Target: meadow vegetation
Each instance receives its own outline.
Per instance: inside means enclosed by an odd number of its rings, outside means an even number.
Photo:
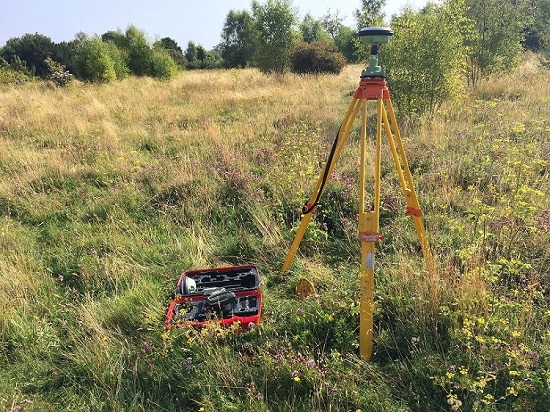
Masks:
[[[106,84],[71,83],[61,88],[34,81],[0,88],[0,410],[157,411],[545,411],[550,403],[550,202],[550,76],[530,58],[517,71],[479,82],[477,89],[452,102],[445,102],[433,116],[411,119],[402,111],[398,118],[438,268],[438,278],[428,277],[389,153],[385,153],[382,175],[383,204],[381,230],[385,237],[377,249],[374,359],[365,363],[358,358],[359,247],[357,228],[359,130],[352,132],[298,255],[287,274],[279,272],[307,198],[319,173],[363,68],[349,65],[337,76],[265,76],[255,69],[180,72],[167,81],[130,77]],[[178,278],[183,270],[256,263],[260,271],[264,299],[262,325],[243,335],[217,328],[164,330],[163,318]],[[304,275],[316,285],[318,295],[299,302],[292,291]]]

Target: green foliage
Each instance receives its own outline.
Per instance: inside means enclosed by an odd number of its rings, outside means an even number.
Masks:
[[[359,30],[365,27],[381,26],[384,19],[383,9],[387,0],[361,0],[361,8],[354,10],[354,16],[356,20],[358,30]]]
[[[183,51],[176,41],[168,37],[166,37],[159,40],[153,44],[153,48],[161,48],[167,51],[173,60],[180,69],[184,69],[186,64],[186,60]]]
[[[166,50],[162,49],[154,49],[151,60],[150,76],[163,79],[168,79],[174,76],[177,72],[177,66],[170,54]]]
[[[15,58],[11,65],[7,61],[0,57],[0,85],[4,85],[18,83],[22,83],[27,81],[31,79],[31,77],[27,70],[25,65],[17,58]]]
[[[533,25],[533,32],[537,39],[537,42],[543,58],[543,63],[548,67],[550,67],[550,23],[549,25],[550,17],[550,0],[538,0],[536,3],[536,8],[535,19]]]
[[[194,42],[190,41],[187,47],[185,52],[186,66],[187,69],[212,69],[221,67],[220,57],[211,52],[207,51],[202,45],[196,45]]]
[[[334,41],[337,38],[341,30],[346,27],[343,25],[344,17],[340,16],[338,10],[333,14],[329,8],[326,13],[321,20],[321,24],[324,29]]]
[[[185,51],[185,57],[187,61],[188,66],[186,67],[190,68],[189,65],[196,65],[197,57],[197,48],[196,44],[192,41],[189,41],[187,47]]]
[[[261,5],[256,1],[252,2],[252,7],[254,22],[258,36],[258,43],[255,60],[257,65],[262,72],[267,73],[283,74],[288,68],[289,60],[288,53],[293,44],[293,30],[296,19],[289,0],[268,0],[265,4]]]
[[[302,41],[307,43],[320,42],[324,42],[328,44],[332,44],[331,38],[329,34],[325,30],[321,21],[313,18],[310,13],[306,15],[300,24],[299,30],[300,30],[302,37]]]
[[[83,41],[79,46],[76,57],[77,71],[78,77],[83,80],[93,82],[109,82],[117,79],[117,73],[115,69],[115,64],[111,56],[111,48],[98,37],[94,37]]]
[[[177,66],[169,52],[162,47],[153,47],[145,37],[145,33],[141,31],[134,26],[130,26],[126,31],[125,35],[125,39],[117,39],[116,35],[114,39],[122,44],[126,44],[127,48],[123,49],[117,60],[122,63],[122,56],[127,57],[127,65],[131,73],[140,76],[148,76],[166,79],[171,77],[177,73]],[[111,44],[116,45],[114,40]],[[123,64],[120,64],[121,69]]]
[[[409,9],[392,21],[392,27],[395,33],[388,44],[384,45],[381,50],[381,64],[388,74],[388,83],[392,92],[392,96],[400,113],[411,116],[432,113],[445,101],[459,95],[462,91],[463,74],[462,70],[465,54],[462,44],[460,11],[448,5],[438,6],[432,4],[427,6],[422,12],[415,12]]]
[[[56,85],[61,86],[65,86],[70,83],[73,79],[73,75],[66,70],[65,66],[61,64],[56,62],[49,58],[44,61],[50,72],[50,78]]]
[[[128,67],[132,73],[139,76],[148,75],[152,75],[153,50],[145,37],[144,33],[133,26],[130,26],[126,32],[126,36],[128,43]]]
[[[113,42],[109,42],[111,41],[105,43],[110,58],[113,64],[113,66],[117,79],[122,79],[126,77],[130,74],[130,70],[128,66],[128,55],[127,51],[116,46],[117,45]]]
[[[465,3],[467,7],[464,14],[468,19],[463,30],[464,34],[464,44],[468,52],[467,76],[469,84],[475,87],[481,77],[508,71],[518,66],[523,49],[522,45],[525,29],[528,25],[531,14],[529,10],[531,2],[512,2],[505,0],[466,0]]]
[[[336,74],[340,73],[345,63],[344,57],[339,53],[335,47],[331,46],[324,42],[320,41],[319,42],[307,43],[303,42],[298,44],[291,50],[289,55],[291,66],[291,71],[302,74],[307,73],[329,73]]]
[[[19,38],[13,38],[9,39],[1,50],[0,56],[10,63],[14,62],[16,58],[25,64],[29,72],[40,77],[46,77],[50,74],[48,68],[44,62],[48,57],[52,58],[54,55],[54,44],[49,37],[39,34],[27,34]]]
[[[344,26],[338,31],[338,35],[334,39],[336,45],[339,50],[344,56],[347,62],[352,63],[357,63],[358,61],[356,54],[357,54],[357,46],[355,42],[357,35],[355,31],[348,27]]]
[[[255,27],[253,23],[252,17],[247,11],[237,12],[231,10],[227,16],[224,25],[221,36],[222,40],[221,47],[221,55],[224,61],[224,66],[229,68],[238,67],[244,68],[252,64],[256,49],[256,43],[257,35]]]

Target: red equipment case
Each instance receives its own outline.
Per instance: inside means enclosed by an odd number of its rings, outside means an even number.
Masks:
[[[186,271],[180,277],[176,287],[176,297],[169,305],[166,316],[165,323],[166,328],[191,326],[201,328],[209,321],[217,320],[224,326],[229,326],[238,321],[241,330],[251,329],[259,324],[261,315],[262,296],[259,289],[260,281],[257,267],[253,265]],[[195,290],[187,291],[188,277],[194,281]]]

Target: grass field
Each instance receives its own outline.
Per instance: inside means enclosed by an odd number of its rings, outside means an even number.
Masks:
[[[348,66],[339,76],[267,77],[254,70],[183,72],[168,82],[136,77],[105,85],[74,83],[63,89],[32,82],[0,88],[0,411],[546,411],[550,402],[550,200],[550,76],[530,60],[519,71],[483,82],[478,90],[440,108],[433,118],[408,119],[405,112],[397,114],[439,272],[437,279],[427,276],[412,223],[404,215],[405,205],[389,152],[383,161],[381,230],[385,237],[377,249],[374,359],[366,364],[358,358],[359,246],[357,231],[359,131],[353,131],[290,271],[278,273],[300,218],[300,209],[310,194],[359,79],[361,66]],[[186,329],[165,331],[162,319],[181,271],[238,264],[258,265],[264,297],[262,325],[245,335],[210,327],[200,332]],[[319,296],[299,302],[293,295],[295,284],[305,275],[315,284]]]

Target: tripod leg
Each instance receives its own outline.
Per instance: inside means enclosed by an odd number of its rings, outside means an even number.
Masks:
[[[366,159],[366,108],[363,112],[362,144],[360,185],[360,197],[359,238],[361,242],[360,299],[360,329],[359,334],[360,354],[361,358],[369,360],[372,358],[373,338],[374,283],[374,259],[375,245],[381,238],[379,234],[380,184],[381,156],[382,112],[383,108],[381,99],[377,99],[376,139],[375,146],[374,195],[372,211],[367,211],[365,205],[365,192],[364,188],[366,183],[365,175]]]
[[[407,215],[412,217],[419,242],[421,246],[426,267],[430,275],[436,276],[436,268],[435,261],[431,252],[422,218],[421,211],[405,151],[398,127],[394,110],[389,96],[386,102],[389,114],[389,121],[385,110],[383,110],[383,120],[392,154],[396,167],[407,204]]]
[[[303,216],[299,227],[281,270],[281,272],[285,272],[289,268],[296,253],[300,243],[306,231],[314,212],[314,201],[319,198],[322,193],[323,187],[323,181],[325,176],[329,177],[333,170],[342,150],[344,144],[348,137],[352,125],[364,100],[353,98],[350,104],[338,134],[336,147],[333,156],[325,165],[319,177],[318,181],[310,198],[308,204],[312,206],[311,210]]]

